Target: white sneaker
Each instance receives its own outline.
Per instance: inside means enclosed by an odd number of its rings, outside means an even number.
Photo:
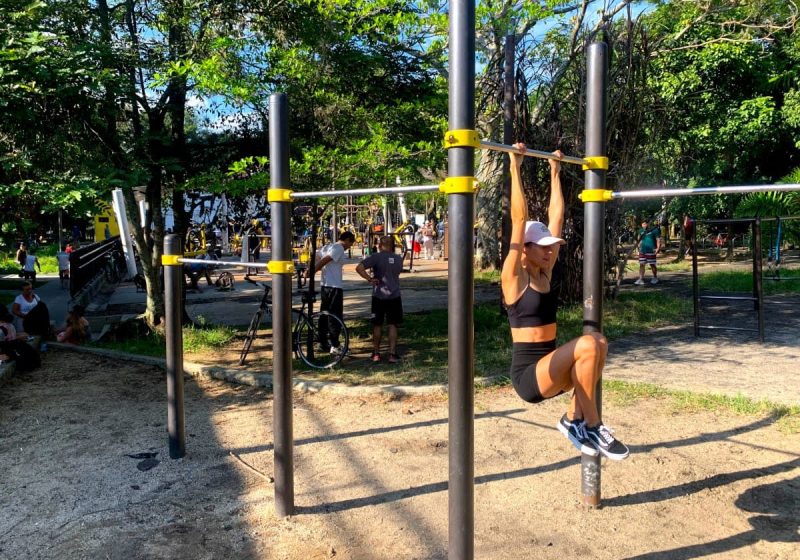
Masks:
[[[653,277],[650,282],[650,283],[654,285],[659,283],[659,281],[657,277]]]
[[[635,285],[643,285],[645,283],[643,279],[641,277],[634,282]]]
[[[338,347],[332,346],[330,349],[329,353],[332,355],[340,355],[344,352],[343,351],[342,347]]]

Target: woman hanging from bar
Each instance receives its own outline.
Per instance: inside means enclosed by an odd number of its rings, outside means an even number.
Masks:
[[[564,201],[561,189],[559,160],[550,160],[551,184],[547,225],[537,221],[528,221],[528,213],[519,170],[526,150],[525,144],[516,144],[519,153],[511,153],[511,214],[512,226],[509,252],[503,264],[501,280],[513,341],[511,376],[514,388],[524,401],[536,403],[572,390],[572,397],[567,411],[556,426],[581,452],[596,457],[598,452],[613,460],[623,460],[630,452],[601,421],[596,404],[596,386],[604,366],[607,350],[607,341],[601,333],[585,334],[556,348],[558,291],[556,283],[551,281],[560,246],[566,242],[561,237],[564,213]]]

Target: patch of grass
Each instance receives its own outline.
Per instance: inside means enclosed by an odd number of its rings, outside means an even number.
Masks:
[[[165,341],[163,336],[159,333],[151,333],[145,337],[133,338],[122,341],[102,341],[91,343],[90,346],[117,351],[140,356],[144,356],[165,358]]]
[[[478,283],[491,284],[500,282],[500,276],[501,272],[500,270],[490,269],[491,270],[479,271],[475,272],[474,278],[476,284]]]
[[[687,259],[677,262],[659,262],[657,265],[657,271],[662,272],[691,271],[692,267],[692,261]],[[638,259],[634,256],[626,263],[626,271],[638,273],[639,269]],[[650,273],[650,269],[647,265],[646,272],[648,276]]]
[[[209,325],[201,315],[197,320],[197,326],[191,326],[183,328],[183,341],[184,351],[188,353],[197,353],[207,350],[222,348],[231,342],[236,338],[237,333],[234,328],[222,325]]]
[[[680,298],[660,292],[626,292],[621,294],[614,300],[605,302],[604,308],[603,329],[605,336],[611,340],[652,328],[690,321],[692,310],[691,302],[684,298]],[[559,327],[558,339],[559,345],[582,334],[583,312],[581,306],[573,306],[559,311],[558,321]]]
[[[57,251],[57,244],[40,246],[36,251],[36,255],[41,265],[41,273],[54,274],[58,274],[58,264],[55,255]],[[20,268],[19,263],[15,260],[16,248],[12,252],[3,254],[0,258],[0,274],[13,274],[18,272]]]
[[[433,310],[428,312],[407,314],[400,332],[400,344],[406,347],[401,364],[372,364],[360,359],[356,362],[347,362],[333,370],[321,372],[310,372],[315,378],[350,383],[373,384],[435,384],[447,382],[447,310]],[[616,301],[608,302],[604,310],[604,330],[609,340],[654,327],[689,321],[691,310],[689,302],[660,293],[630,292],[621,295]],[[474,309],[475,329],[475,378],[507,374],[510,365],[512,343],[507,319],[500,315],[497,303],[477,304]],[[582,309],[579,305],[559,310],[558,321],[559,327],[558,342],[562,343],[580,335],[582,331]],[[371,325],[366,321],[347,322],[351,337],[351,354],[367,357],[371,350]]]
[[[231,343],[237,337],[237,332],[233,327],[206,324],[200,317],[197,326],[188,326],[183,328],[183,344],[185,353],[200,353],[221,348]],[[122,341],[102,341],[92,344],[92,346],[114,350],[139,355],[157,357],[165,357],[165,338],[161,332],[151,332],[147,335]]]
[[[717,271],[704,273],[699,276],[699,288],[704,291],[727,293],[732,292],[752,293],[753,287],[753,279],[751,271]],[[797,280],[778,281],[763,279],[763,289],[765,295],[800,293],[800,269],[781,269],[780,277],[786,279],[792,278]]]
[[[666,389],[653,384],[615,380],[603,380],[604,393],[617,404],[630,405],[641,399],[668,399],[676,412],[714,411],[723,411],[746,416],[770,416],[776,421],[780,429],[786,433],[800,433],[800,406],[788,406],[772,402],[765,399],[757,400],[742,395],[730,396]]]

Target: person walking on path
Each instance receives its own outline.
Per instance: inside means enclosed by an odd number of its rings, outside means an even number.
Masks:
[[[380,251],[371,255],[358,264],[356,272],[373,286],[373,291],[371,307],[371,320],[373,327],[373,351],[370,359],[376,363],[381,361],[380,349],[384,321],[388,324],[388,334],[389,350],[388,361],[395,364],[400,360],[397,352],[398,328],[403,322],[403,312],[399,276],[402,271],[402,257],[394,252],[394,239],[390,236],[383,236],[380,240]]]
[[[639,234],[640,240],[638,245],[639,249],[639,278],[633,283],[637,285],[642,285],[646,282],[644,278],[645,274],[646,265],[650,266],[653,276],[649,283],[654,284],[659,283],[657,269],[657,253],[661,250],[662,244],[660,232],[660,228],[656,223],[651,227],[646,219],[642,224]]]
[[[26,280],[36,281],[36,267],[41,273],[41,267],[40,263],[38,259],[32,249],[27,255],[25,259],[25,263],[23,267],[23,278]]]
[[[551,179],[548,224],[528,220],[528,206],[523,191],[520,169],[526,148],[524,144],[515,144],[519,152],[511,154],[511,231],[509,251],[503,263],[501,275],[501,286],[508,315],[513,344],[511,378],[514,389],[523,400],[534,404],[572,390],[572,397],[567,411],[556,424],[557,429],[585,454],[595,456],[601,453],[610,459],[619,460],[628,457],[629,449],[615,438],[601,420],[597,405],[597,385],[602,373],[607,352],[607,341],[601,333],[588,333],[557,347],[556,343],[559,285],[552,277],[560,246],[566,242],[560,238],[564,219],[564,200],[561,188],[559,160],[550,160]]]
[[[24,243],[20,243],[15,257],[16,261],[20,264],[20,269],[19,276],[22,277],[24,276],[24,269],[28,253],[27,252],[26,246]]]
[[[66,251],[66,247],[56,253],[56,257],[59,270],[60,285],[62,289],[66,289],[69,287],[70,269],[69,255]]]
[[[422,246],[424,250],[426,260],[434,260],[434,229],[430,221],[427,221],[420,229],[422,236]]]
[[[314,272],[321,272],[321,311],[326,311],[344,321],[343,312],[343,268],[346,252],[349,251],[355,241],[355,235],[348,230],[340,234],[337,242],[327,244],[318,251]],[[339,326],[335,323],[329,326],[327,316],[321,315],[319,325],[320,336],[323,342],[321,348],[335,354],[342,351],[339,341]]]

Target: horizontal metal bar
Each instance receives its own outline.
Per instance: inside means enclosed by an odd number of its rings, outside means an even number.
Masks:
[[[588,163],[585,159],[566,155],[559,158],[555,156],[552,152],[539,151],[539,150],[526,149],[523,155],[537,158],[554,160],[581,165]],[[480,148],[495,151],[518,154],[521,152],[518,149],[512,146],[484,140],[480,142]]]
[[[268,269],[268,263],[247,263],[236,261],[226,261],[185,258],[179,258],[178,262],[185,264],[202,264],[215,267],[222,266],[241,268],[253,268]]]
[[[780,277],[767,276],[763,276],[763,279],[766,280],[778,281],[780,282],[796,280],[800,280],[800,276]]]
[[[753,297],[737,296],[720,296],[706,295],[702,295],[698,297],[701,299],[727,300],[746,301],[757,301],[757,298]]]
[[[746,193],[769,192],[800,191],[800,184],[783,184],[781,185],[751,185],[719,187],[682,188],[664,189],[654,189],[642,190],[620,191],[612,193],[612,198],[643,198],[677,196],[689,196],[709,194],[737,194]]]
[[[695,220],[695,223],[699,224],[712,225],[718,225],[733,224],[746,223],[751,224],[755,222],[755,218],[733,218],[729,219],[707,219]]]
[[[701,325],[699,328],[711,330],[725,330],[738,331],[755,332],[759,332],[758,329],[753,329],[737,327],[710,326]]]
[[[439,191],[439,185],[416,185],[412,186],[385,187],[377,187],[361,189],[339,190],[304,192],[293,192],[289,195],[294,199],[317,198],[342,196],[385,195],[419,192],[428,192]]]

